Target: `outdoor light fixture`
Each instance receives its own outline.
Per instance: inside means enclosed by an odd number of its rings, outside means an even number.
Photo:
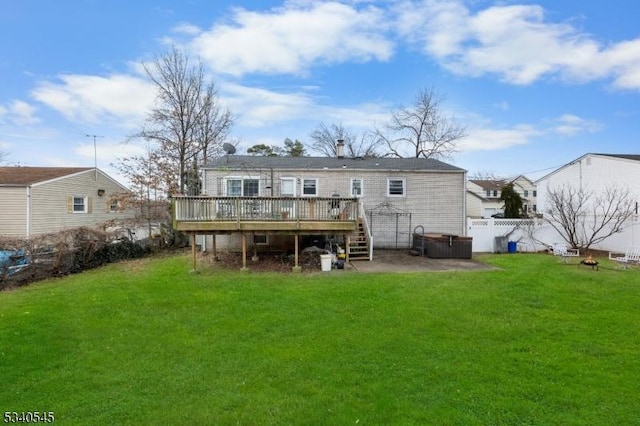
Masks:
[[[97,192],[98,196],[102,197],[105,193],[105,189],[98,189]]]

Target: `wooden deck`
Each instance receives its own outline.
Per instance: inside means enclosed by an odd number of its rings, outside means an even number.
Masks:
[[[349,233],[356,230],[361,213],[357,199],[350,198],[290,197],[225,197],[199,196],[191,197],[182,196],[173,198],[173,226],[176,230],[193,233],[214,233],[261,232],[291,234]]]
[[[348,262],[350,253],[359,258],[371,260],[372,254],[373,242],[367,226],[362,204],[356,198],[286,197],[230,197],[208,196],[180,196],[172,198],[173,228],[191,235],[193,262],[193,269],[196,269],[196,253],[195,234],[213,234],[213,253],[216,258],[215,235],[222,234],[240,233],[242,242],[243,270],[247,268],[247,234],[258,232],[270,234],[286,234],[294,236],[295,250],[295,262],[294,271],[301,271],[298,261],[299,255],[299,239],[301,235],[318,234],[344,234],[347,248],[346,258]],[[354,234],[354,244],[351,244],[351,234]]]

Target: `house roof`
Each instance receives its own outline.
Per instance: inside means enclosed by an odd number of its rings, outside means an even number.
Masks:
[[[58,178],[92,169],[93,168],[69,167],[24,167],[15,166],[11,167],[0,167],[0,185],[5,185],[26,186]]]
[[[470,179],[469,181],[474,183],[482,188],[486,190],[501,190],[505,186],[506,182],[505,180],[480,180]]]
[[[246,167],[251,168],[296,169],[310,170],[343,169],[378,170],[393,171],[397,170],[408,171],[422,171],[465,172],[465,170],[435,159],[415,158],[356,158],[316,157],[275,157],[240,155],[225,155],[209,163],[205,168],[242,168]]]
[[[595,156],[616,158],[625,160],[640,161],[640,154],[617,154],[595,153],[587,153],[574,160],[558,168],[536,180],[535,182],[536,186],[538,183],[547,179],[551,176],[568,167],[580,161],[584,158],[591,156]]]
[[[609,154],[595,153],[591,155],[605,156],[619,158],[631,160],[640,161],[640,155],[638,154]]]

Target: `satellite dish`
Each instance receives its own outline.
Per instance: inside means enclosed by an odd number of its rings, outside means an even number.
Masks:
[[[235,146],[229,143],[224,143],[223,146],[222,145],[224,151],[229,155],[235,154],[236,150]]]

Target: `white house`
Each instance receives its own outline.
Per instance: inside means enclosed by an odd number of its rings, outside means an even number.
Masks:
[[[59,167],[0,167],[0,195],[3,205],[2,219],[0,221],[0,236],[25,237],[54,232],[69,228],[84,226],[94,226],[112,219],[122,219],[134,216],[133,212],[124,209],[111,195],[128,192],[127,188],[97,168]]]
[[[204,246],[231,249],[244,248],[247,244],[283,248],[285,244],[305,247],[315,237],[345,236],[345,244],[353,259],[356,255],[352,248],[362,235],[377,248],[405,248],[410,247],[413,229],[418,225],[423,232],[442,233],[464,236],[466,231],[465,191],[466,170],[433,159],[413,158],[274,157],[238,155],[226,155],[203,167],[202,195],[198,197],[178,197],[174,199],[174,227],[179,230],[209,237],[203,242]]]
[[[500,200],[502,189],[505,185],[512,183],[516,192],[520,195],[523,201],[523,213],[530,215],[536,214],[537,208],[537,189],[533,182],[523,175],[520,175],[515,178],[509,179],[469,179],[467,187],[467,216],[474,218],[488,218],[495,214],[502,213],[504,202]]]
[[[609,188],[616,188],[629,191],[629,195],[635,207],[635,216],[622,234],[615,235],[606,240],[596,248],[604,250],[623,250],[629,246],[640,245],[639,207],[640,197],[640,155],[634,154],[608,154],[588,153],[559,168],[536,181],[538,196],[538,211],[543,214],[549,209],[548,200],[549,190],[569,186],[578,190],[581,189],[591,194],[601,194]]]

